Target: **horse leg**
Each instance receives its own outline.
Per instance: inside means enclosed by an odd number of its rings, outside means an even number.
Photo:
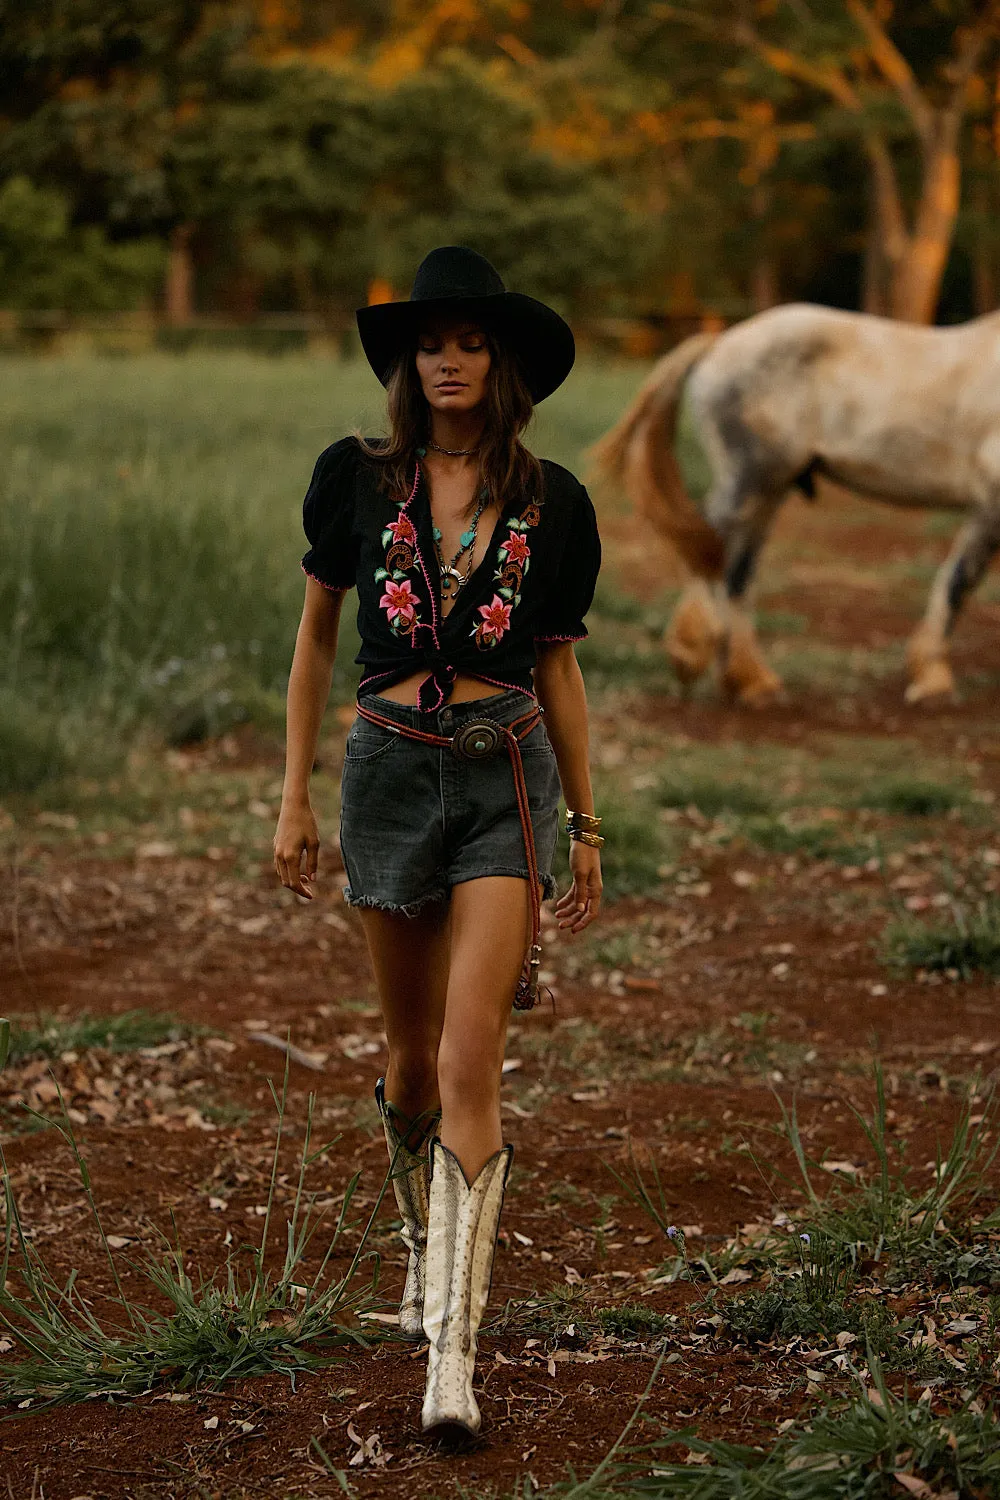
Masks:
[[[767,663],[758,639],[748,598],[758,557],[783,494],[757,497],[744,502],[740,519],[728,538],[723,588],[726,602],[726,635],[722,665],[723,684],[725,689],[743,705],[755,707],[765,706],[781,695],[782,681]]]
[[[977,515],[962,528],[945,562],[936,574],[924,618],[908,644],[907,661],[911,680],[905,694],[906,701],[912,703],[955,695],[955,680],[948,658],[947,640],[954,627],[966,596],[978,584],[1000,546],[1000,508],[994,507]]]
[[[718,656],[726,631],[715,602],[710,585],[705,579],[695,578],[687,583],[666,629],[664,644],[668,656],[683,687],[689,687],[710,668]]]

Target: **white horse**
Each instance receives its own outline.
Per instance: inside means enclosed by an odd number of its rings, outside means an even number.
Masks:
[[[698,335],[685,341],[657,364],[626,414],[593,450],[600,470],[621,482],[647,520],[676,548],[692,576],[668,628],[666,648],[682,681],[692,682],[720,658],[726,687],[744,703],[760,703],[777,695],[781,682],[763,658],[746,600],[759,552],[780,504],[793,487],[811,498],[820,474],[869,498],[901,506],[954,509],[969,515],[934,583],[925,617],[908,644],[909,702],[955,693],[947,642],[967,593],[979,582],[1000,546],[1000,312],[956,327],[934,329],[796,303],[757,315],[721,334]]]

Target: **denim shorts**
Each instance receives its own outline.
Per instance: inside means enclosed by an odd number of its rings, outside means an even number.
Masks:
[[[510,757],[504,749],[485,761],[459,758],[449,749],[425,745],[357,717],[348,733],[341,787],[341,851],[349,883],[343,893],[349,905],[414,914],[427,903],[447,898],[453,886],[481,876],[529,877]],[[540,878],[547,898],[556,892],[551,868],[557,837],[560,787],[555,756],[542,722],[520,742]],[[465,723],[487,719],[506,725],[528,713],[532,703],[522,692],[511,691],[446,707],[429,714],[375,695],[362,696],[363,705],[401,725],[452,737]]]

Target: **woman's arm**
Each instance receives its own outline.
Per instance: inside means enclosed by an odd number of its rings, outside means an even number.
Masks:
[[[307,576],[305,598],[288,682],[286,728],[286,765],[280,813],[274,841],[275,866],[282,885],[311,900],[310,882],[317,872],[319,839],[309,793],[309,780],[315,758],[321,724],[328,699],[337,644],[343,592],[331,592]]]
[[[555,753],[564,797],[568,808],[593,816],[594,809],[589,762],[587,703],[583,678],[571,643],[539,643],[534,678],[536,694],[545,712],[546,728]],[[555,908],[560,928],[569,927],[573,933],[583,930],[596,918],[600,910],[602,885],[599,850],[577,840],[571,840],[569,857],[573,885],[558,901]]]

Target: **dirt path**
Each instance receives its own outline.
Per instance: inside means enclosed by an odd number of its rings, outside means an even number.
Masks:
[[[627,1198],[612,1172],[657,1166],[668,1218],[684,1228],[691,1257],[720,1250],[801,1209],[790,1153],[773,1129],[794,1093],[808,1148],[863,1172],[873,1161],[849,1105],[870,1106],[872,1057],[879,1056],[887,1079],[890,1130],[922,1165],[954,1122],[963,1086],[1000,1064],[996,982],[888,972],[875,950],[892,900],[933,911],[943,858],[991,883],[997,830],[988,818],[926,817],[889,872],[714,836],[712,819],[685,807],[664,813],[693,873],[672,869],[654,899],[622,899],[608,910],[601,937],[578,951],[549,927],[545,952],[556,1006],[513,1021],[503,1114],[517,1154],[479,1366],[486,1428],[482,1442],[456,1457],[425,1443],[418,1433],[421,1352],[383,1339],[291,1384],[275,1375],[204,1394],[166,1391],[113,1407],[101,1400],[52,1411],[25,1409],[0,1428],[3,1471],[13,1497],[341,1495],[313,1440],[360,1495],[416,1496],[506,1488],[527,1474],[541,1486],[601,1460],[644,1392],[660,1348],[670,1351],[647,1408],[667,1425],[767,1445],[781,1421],[808,1407],[816,1389],[802,1343],[750,1351],[721,1336],[702,1281],[670,1281],[661,1272],[674,1247]],[[165,1012],[208,1031],[132,1053],[92,1050],[13,1065],[3,1077],[5,1147],[22,1215],[51,1266],[102,1294],[108,1279],[68,1149],[52,1131],[24,1132],[20,1102],[51,1113],[58,1080],[89,1163],[106,1227],[133,1255],[176,1221],[188,1264],[210,1274],[260,1223],[275,1127],[267,1080],[281,1078],[282,1054],[262,1037],[291,1037],[313,1066],[290,1065],[288,1171],[292,1170],[310,1091],[316,1091],[319,1130],[340,1142],[310,1173],[310,1187],[336,1204],[353,1169],[361,1169],[356,1219],[375,1202],[385,1167],[371,1092],[386,1055],[361,942],[331,873],[311,907],[282,899],[266,863],[241,874],[231,859],[141,855],[117,860],[40,841],[22,848],[18,924],[6,921],[0,973],[4,1009],[19,1016]],[[636,733],[692,746],[828,750],[832,738],[903,743],[975,777],[980,814],[1000,790],[1000,753],[995,732],[995,605],[973,607],[955,653],[968,690],[963,705],[920,715],[902,709],[898,677],[816,692],[754,717],[709,700],[633,698]],[[801,613],[833,645],[900,639],[909,616],[898,600],[790,583],[767,606]],[[382,1256],[386,1308],[401,1285],[402,1259],[386,1204],[372,1241]],[[600,1314],[634,1303],[662,1316],[656,1338]],[[621,734],[614,714],[597,709],[598,756]],[[375,1433],[383,1456],[352,1464]],[[876,831],[906,837],[887,816]]]

